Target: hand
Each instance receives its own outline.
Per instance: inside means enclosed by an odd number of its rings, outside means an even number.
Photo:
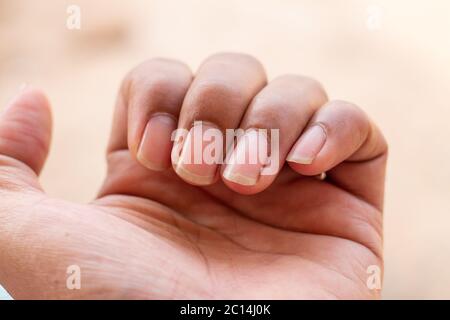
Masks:
[[[387,147],[382,135],[361,110],[349,103],[338,101],[327,102],[326,93],[316,81],[296,75],[281,76],[267,84],[264,69],[254,58],[239,54],[218,54],[206,59],[194,77],[186,66],[178,62],[160,59],[150,60],[131,71],[124,80],[118,97],[107,156],[108,172],[98,197],[90,204],[74,204],[46,195],[39,184],[37,177],[45,161],[49,146],[51,123],[49,104],[41,92],[32,88],[25,89],[9,105],[0,120],[0,281],[15,298],[252,298],[378,298],[379,291],[367,288],[367,267],[374,265],[382,267],[382,206]],[[203,129],[279,129],[279,151],[278,155],[279,169],[271,174],[260,175],[269,164],[263,161],[248,165],[188,164],[186,153],[189,137],[173,146],[170,133],[178,127],[190,130],[196,120],[204,121]],[[72,265],[80,266],[81,274],[81,290],[69,290],[66,285],[67,268]],[[171,167],[171,149],[185,142],[179,161]],[[255,143],[236,146],[238,153],[249,154],[255,152]],[[245,137],[252,143],[255,131],[248,130]],[[328,176],[322,181],[316,177],[324,171]],[[172,155],[177,160],[177,150]]]

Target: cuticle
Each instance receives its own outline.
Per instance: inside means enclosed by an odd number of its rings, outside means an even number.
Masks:
[[[305,132],[309,130],[315,126],[316,126],[320,127],[323,131],[325,135],[325,138],[328,138],[328,130],[329,132],[328,127],[324,122],[319,122],[321,121],[317,122],[316,122],[309,127]]]

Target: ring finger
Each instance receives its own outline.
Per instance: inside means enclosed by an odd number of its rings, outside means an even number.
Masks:
[[[275,179],[284,163],[287,155],[292,146],[305,127],[315,111],[327,101],[326,93],[318,82],[309,78],[293,75],[286,75],[278,78],[269,83],[253,100],[239,127],[245,130],[245,134],[239,139],[235,148],[227,157],[227,164],[222,173],[224,183],[234,191],[245,194],[253,194],[261,191],[268,187]]]

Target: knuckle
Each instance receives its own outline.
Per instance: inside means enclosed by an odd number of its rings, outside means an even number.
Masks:
[[[347,119],[354,124],[362,125],[363,126],[368,127],[370,124],[369,120],[365,112],[360,108],[354,104],[350,102],[339,100],[335,100],[330,103],[330,106],[334,108],[335,112],[336,112],[342,116],[339,117]]]
[[[262,81],[267,82],[267,78],[266,73],[264,67],[260,61],[256,58],[250,55],[242,53],[236,53],[225,52],[221,53],[217,53],[209,57],[203,62],[202,66],[209,65],[220,65],[225,68],[230,68],[244,72],[249,72],[262,80]]]
[[[201,108],[219,104],[225,106],[235,104],[239,104],[245,99],[245,95],[242,89],[235,86],[230,85],[223,82],[213,81],[206,81],[208,82],[198,83],[196,86],[193,97],[193,100],[196,105]]]
[[[166,76],[162,75],[156,75],[153,77],[148,79],[142,83],[141,84],[144,88],[144,92],[151,98],[156,98],[160,96],[168,94],[176,85],[173,80]]]
[[[171,79],[166,76],[162,75],[154,75],[153,77],[145,79],[137,84],[131,86],[128,90],[129,98],[130,105],[147,106],[151,107],[158,106],[164,106],[168,104],[172,103],[172,99],[176,95],[170,95],[170,93],[175,91],[177,86]]]
[[[251,55],[243,53],[227,52],[218,52],[208,57],[205,61],[205,62],[216,61],[229,61],[234,63],[237,62],[242,62],[262,68],[263,68],[262,65],[259,60],[255,57]]]
[[[170,90],[176,82],[176,76],[172,79],[171,75],[176,74],[184,75],[187,79],[191,77],[191,72],[188,66],[180,61],[163,58],[151,58],[139,64],[128,72],[122,81],[121,88],[121,92],[130,92],[133,88],[144,89],[149,88],[155,85],[158,92],[158,88],[168,89]]]
[[[325,92],[325,91],[321,83],[317,80],[313,78],[296,74],[285,74],[275,78],[278,80],[287,82],[295,84],[308,89],[312,89]]]
[[[322,84],[317,80],[313,78],[295,74],[285,74],[276,78],[274,81],[278,81],[291,87],[298,92],[307,95],[310,99],[311,104],[319,106],[325,104],[328,99],[326,92]]]
[[[165,58],[155,57],[157,58],[152,58],[144,61],[139,64],[132,69],[128,74],[132,78],[136,78],[140,79],[143,76],[147,75],[149,71],[165,70],[170,68],[174,68],[186,70],[190,71],[189,70],[188,66],[181,61]]]
[[[336,128],[333,130],[339,130],[347,128],[345,127],[351,128],[354,133],[355,140],[360,141],[364,140],[364,136],[366,138],[371,128],[371,123],[368,117],[364,111],[353,103],[341,100],[335,100],[329,103],[329,107],[332,108],[332,113],[335,114],[336,122]]]
[[[296,112],[296,108],[288,101],[283,97],[279,95],[274,95],[269,97],[262,97],[258,96],[254,98],[251,105],[249,110],[249,114],[251,118],[251,123],[261,123],[277,125],[279,126],[284,121],[289,121],[289,118],[295,117]]]
[[[282,123],[286,120],[281,118],[283,117],[277,112],[273,109],[268,109],[253,115],[251,120],[249,122],[252,124],[249,126],[256,128],[279,129],[282,127]]]

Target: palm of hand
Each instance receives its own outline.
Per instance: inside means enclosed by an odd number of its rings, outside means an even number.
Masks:
[[[298,178],[288,167],[275,184],[261,194],[249,197],[233,193],[220,182],[213,186],[201,188],[186,184],[171,171],[160,173],[148,171],[133,160],[126,150],[110,156],[110,174],[102,191],[103,195],[90,206],[77,210],[75,219],[84,221],[82,228],[66,230],[75,238],[86,243],[83,252],[72,252],[71,255],[80,255],[79,265],[90,264],[92,259],[87,248],[101,252],[98,261],[114,261],[108,267],[111,278],[118,281],[108,284],[111,296],[150,298],[212,298],[216,297],[237,298],[303,298],[368,297],[372,294],[366,286],[366,267],[380,263],[376,254],[377,247],[370,247],[379,237],[376,222],[367,217],[367,204],[347,192],[314,178]],[[95,291],[105,275],[106,264],[100,263],[89,271],[89,278],[82,282]],[[373,209],[372,216],[380,216]]]

